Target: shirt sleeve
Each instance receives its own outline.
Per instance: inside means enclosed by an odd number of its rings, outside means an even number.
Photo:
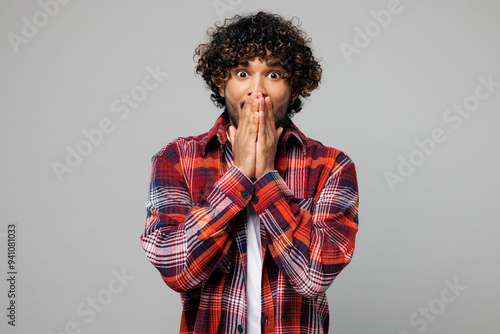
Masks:
[[[264,225],[268,235],[268,242],[269,250],[276,264],[287,276],[293,288],[300,294],[310,299],[325,291],[330,286],[334,279],[351,260],[355,245],[355,238],[358,228],[358,192],[355,167],[351,159],[341,152],[337,157],[318,199],[311,212],[299,207],[291,191],[276,170],[268,172],[255,183],[255,193],[259,199],[258,203],[254,205],[255,209]]]
[[[253,192],[253,182],[235,166],[230,167],[226,173],[204,194],[200,203],[193,203],[184,177],[182,169],[176,154],[171,153],[154,156],[152,160],[152,172],[149,195],[146,203],[147,217],[145,230],[141,237],[142,245],[151,263],[158,269],[167,285],[177,292],[185,292],[196,287],[208,278],[219,265],[227,253],[234,238],[235,227],[231,219],[244,208],[251,198],[248,194]]]

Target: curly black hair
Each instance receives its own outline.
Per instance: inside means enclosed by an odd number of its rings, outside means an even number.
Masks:
[[[299,96],[308,97],[312,91],[318,87],[322,72],[321,67],[313,55],[310,47],[311,39],[299,28],[300,24],[294,25],[293,20],[286,20],[278,14],[272,14],[261,11],[255,14],[246,16],[235,15],[232,19],[226,19],[223,24],[207,30],[210,41],[206,44],[200,44],[195,50],[194,58],[198,57],[196,72],[201,75],[212,91],[211,99],[218,108],[225,108],[225,101],[218,89],[223,87],[230,76],[230,69],[241,64],[246,66],[249,60],[258,57],[266,61],[268,65],[273,66],[280,65],[285,71],[284,78],[287,78],[291,86],[292,94],[298,96],[290,105],[287,114],[289,118],[302,109],[302,102]]]

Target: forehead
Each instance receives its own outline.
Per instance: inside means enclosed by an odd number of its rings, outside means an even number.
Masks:
[[[254,57],[256,58],[242,60],[237,66],[233,67],[233,69],[236,68],[244,67],[246,68],[250,67],[257,68],[278,68],[282,69],[283,68],[279,62],[274,61],[270,61],[266,62],[265,59],[263,59],[259,57]]]

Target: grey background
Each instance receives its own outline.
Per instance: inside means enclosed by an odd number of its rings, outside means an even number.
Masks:
[[[0,333],[58,333],[65,332],[98,333],[173,333],[178,331],[181,306],[179,295],[168,288],[146,258],[139,241],[144,225],[151,156],[170,140],[207,131],[219,115],[201,79],[194,74],[193,50],[204,38],[206,29],[224,16],[266,8],[290,18],[298,15],[323,65],[325,79],[294,120],[305,134],[346,152],[356,162],[360,191],[360,222],[354,259],[328,291],[331,317],[331,333],[494,333],[499,331],[499,208],[499,87],[455,130],[443,118],[447,109],[473,95],[480,76],[500,82],[499,2],[491,0],[460,1],[400,0],[401,12],[348,62],[340,47],[342,42],[354,45],[355,29],[375,20],[370,12],[388,8],[388,1],[243,1],[239,0],[201,1],[73,1],[59,5],[59,11],[15,52],[7,34],[21,34],[25,16],[30,22],[42,9],[37,1],[1,1],[0,20],[1,166],[0,267],[6,272],[6,232],[9,221],[18,223],[18,271],[17,327],[7,326],[7,280],[0,279]],[[448,138],[392,191],[383,173],[397,173],[400,155],[406,159],[418,148],[414,141],[429,138],[435,128],[441,128]],[[107,117],[114,126],[72,172],[64,173],[60,183],[51,165],[55,162],[65,163],[67,145],[74,149],[85,137],[81,131],[94,129]],[[141,84],[148,66],[170,73],[123,121],[110,105]],[[78,305],[90,311],[88,300],[100,296],[105,302],[92,320],[76,312]],[[109,283],[117,287],[113,270],[133,276],[118,292],[110,294]],[[456,281],[462,287],[452,302],[444,303],[441,296],[453,297],[445,282]],[[428,320],[419,312],[431,308]]]

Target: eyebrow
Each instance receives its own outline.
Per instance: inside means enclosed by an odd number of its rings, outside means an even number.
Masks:
[[[267,65],[266,63],[266,65],[269,69],[284,70],[283,66],[279,65]],[[248,65],[239,64],[231,68],[231,70],[235,70],[239,68],[246,68],[251,67]]]

